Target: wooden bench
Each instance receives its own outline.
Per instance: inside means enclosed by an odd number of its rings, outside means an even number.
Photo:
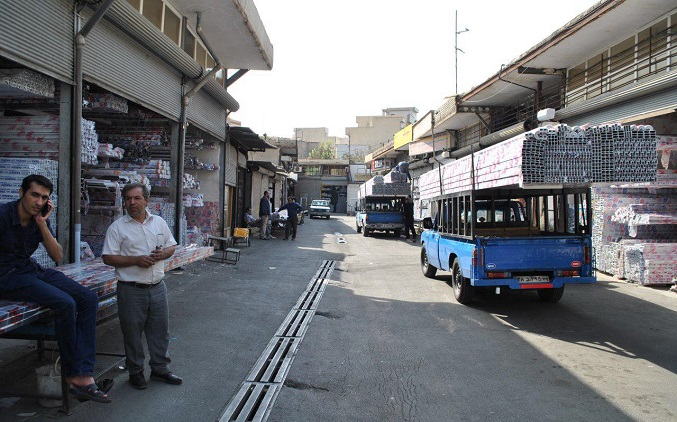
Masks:
[[[30,302],[17,302],[5,300],[0,300],[0,338],[36,340],[39,360],[43,360],[44,342],[56,340],[49,309]],[[80,284],[96,292],[99,297],[99,306],[97,314],[97,324],[117,316],[117,299],[116,295],[117,281],[114,272],[114,268],[103,263],[101,258],[88,261],[84,261],[79,264],[68,264],[56,268]],[[186,247],[177,247],[175,254],[165,262],[165,272],[208,257],[214,254],[213,247],[198,247],[193,245]],[[31,397],[55,399],[62,399],[65,413],[70,413],[70,405],[68,393],[68,387],[62,376],[62,396],[58,397],[36,394],[29,394],[4,391],[0,391],[0,396]],[[124,357],[124,354],[96,353],[102,355]],[[101,373],[108,372],[117,363]]]

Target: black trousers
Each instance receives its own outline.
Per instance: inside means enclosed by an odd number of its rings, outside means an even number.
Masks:
[[[416,239],[416,231],[414,225],[414,220],[412,219],[405,219],[405,237],[409,239],[409,233],[411,230],[411,236]]]
[[[288,218],[286,222],[285,229],[285,238],[289,238],[291,233],[291,237],[293,240],[296,236],[297,232],[298,219],[296,218]]]

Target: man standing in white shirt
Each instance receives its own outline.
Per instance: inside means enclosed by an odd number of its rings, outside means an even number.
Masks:
[[[105,239],[102,258],[105,263],[114,267],[118,283],[117,288],[118,314],[123,336],[129,380],[133,388],[146,389],[147,383],[143,372],[145,357],[141,337],[145,330],[150,358],[151,379],[177,385],[182,383],[182,379],[171,372],[168,366],[170,362],[168,351],[169,342],[167,290],[164,281],[164,261],[173,255],[177,244],[167,224],[162,218],[147,211],[150,193],[144,184],[128,184],[121,190],[127,214],[117,220],[109,227]]]

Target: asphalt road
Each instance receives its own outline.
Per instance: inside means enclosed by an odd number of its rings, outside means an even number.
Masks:
[[[510,293],[481,296],[471,307],[455,303],[448,273],[440,273],[435,280],[423,277],[419,267],[419,245],[379,234],[366,238],[355,232],[354,218],[333,216],[330,220],[307,219],[295,241],[253,239],[251,248],[243,248],[239,265],[203,262],[190,265],[181,273],[169,273],[172,370],[186,380],[180,387],[150,381],[147,391],[132,390],[123,371],[113,371],[116,384],[111,392],[112,404],[77,404],[68,421],[218,421],[292,311],[325,260],[335,264],[304,333],[284,363],[283,376],[269,403],[260,403],[268,422],[330,421],[664,421],[677,419],[677,295],[664,289],[646,288],[602,277],[596,285],[569,286],[558,304],[541,303],[535,293]],[[53,420],[58,412],[38,407],[34,399],[24,399],[0,410],[0,420]],[[4,377],[19,365],[35,365],[34,361],[19,357],[29,346],[19,342],[11,347],[0,341],[0,376]],[[99,350],[120,351],[121,345],[117,319],[98,327]]]

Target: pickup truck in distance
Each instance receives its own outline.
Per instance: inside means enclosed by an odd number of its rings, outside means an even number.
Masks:
[[[328,219],[330,218],[331,206],[329,200],[312,200],[309,209],[309,218],[320,217],[325,217]]]
[[[368,196],[360,200],[356,214],[356,229],[358,233],[362,233],[365,237],[376,231],[387,232],[391,232],[398,238],[405,227],[402,210],[401,212],[403,202],[406,196]]]
[[[422,272],[427,277],[434,277],[438,269],[451,272],[454,295],[457,301],[464,304],[472,301],[477,288],[490,288],[499,293],[501,288],[537,291],[540,298],[548,302],[557,302],[562,298],[565,284],[580,283],[594,283],[596,279],[593,269],[591,241],[591,209],[589,188],[562,188],[558,189],[520,189],[465,192],[434,199],[431,203],[431,215],[436,216],[423,222],[425,229],[421,236],[422,249],[420,255]]]

